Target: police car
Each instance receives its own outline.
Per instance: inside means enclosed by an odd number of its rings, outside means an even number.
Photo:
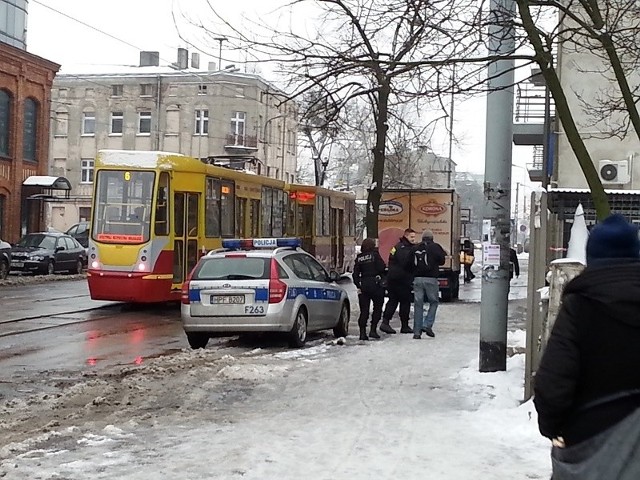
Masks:
[[[214,250],[201,258],[183,286],[181,298],[181,315],[185,332],[191,348],[204,348],[212,335],[258,332],[282,332],[288,336],[290,345],[294,347],[302,347],[306,342],[308,332],[332,328],[336,337],[347,336],[350,316],[350,305],[346,291],[337,283],[346,278],[334,272],[328,273],[318,261],[300,248],[300,239],[291,238],[222,240],[222,249]]]

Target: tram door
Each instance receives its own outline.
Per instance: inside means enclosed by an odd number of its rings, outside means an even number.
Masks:
[[[198,193],[174,192],[174,249],[173,272],[173,284],[180,284],[184,282],[190,272],[197,263],[199,254],[198,247],[199,225],[198,221],[199,215],[199,207],[200,199]]]

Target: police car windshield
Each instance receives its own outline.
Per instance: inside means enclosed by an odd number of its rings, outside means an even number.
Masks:
[[[270,258],[250,257],[221,257],[208,259],[202,262],[199,269],[194,273],[193,278],[200,280],[242,280],[265,279],[270,278]]]

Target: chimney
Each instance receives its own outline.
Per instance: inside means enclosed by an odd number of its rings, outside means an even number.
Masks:
[[[180,70],[187,69],[188,67],[188,50],[184,48],[178,48],[177,67]]]
[[[153,66],[159,66],[159,51],[140,51],[140,60],[139,65],[140,67]]]
[[[217,63],[215,62],[208,62],[208,71],[217,71]]]
[[[198,69],[200,68],[200,57],[199,53],[192,53],[191,58],[191,68]]]

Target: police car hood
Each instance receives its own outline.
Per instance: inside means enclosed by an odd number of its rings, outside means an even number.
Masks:
[[[640,327],[640,268],[640,261],[632,259],[626,259],[603,266],[588,266],[583,273],[572,280],[563,291],[563,295],[576,294],[604,304],[613,317],[622,322]]]

